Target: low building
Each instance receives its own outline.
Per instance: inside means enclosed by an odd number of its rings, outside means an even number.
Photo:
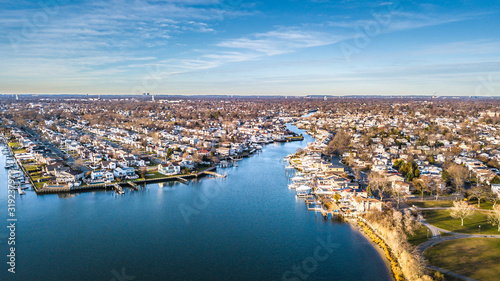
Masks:
[[[383,202],[379,200],[372,198],[366,198],[359,196],[353,196],[350,201],[351,205],[356,211],[361,213],[370,211],[374,211],[376,210],[381,211],[382,209]]]
[[[160,174],[167,175],[173,175],[180,174],[181,170],[181,165],[175,162],[171,162],[167,164],[159,164],[158,167],[158,171]]]
[[[122,178],[129,179],[133,179],[138,178],[138,177],[135,172],[135,169],[131,167],[126,168],[122,168],[118,167],[113,171],[114,177],[124,179]]]

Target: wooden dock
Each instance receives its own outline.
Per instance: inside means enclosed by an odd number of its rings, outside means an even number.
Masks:
[[[205,174],[212,175],[219,178],[226,178],[227,176],[227,174],[219,174],[215,172],[209,171],[204,171]]]
[[[127,183],[130,187],[131,185],[131,188],[137,191],[139,189],[137,184],[131,181],[127,181]]]
[[[124,192],[122,188],[119,184],[115,183],[114,185],[113,183],[113,187],[116,192],[121,195],[125,193]]]
[[[186,185],[189,184],[189,181],[186,179],[180,176],[174,177],[176,179],[180,182],[186,184]]]

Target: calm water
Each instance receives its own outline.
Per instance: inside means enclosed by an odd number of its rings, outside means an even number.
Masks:
[[[7,172],[3,169],[4,157],[0,159],[0,218],[3,225],[0,229],[0,253],[3,257],[0,280],[214,280],[390,280],[390,275],[380,257],[367,240],[347,223],[332,222],[307,211],[304,202],[295,198],[295,192],[288,189],[286,173],[281,158],[312,141],[307,135],[304,141],[284,144],[270,144],[259,154],[241,161],[240,166],[218,171],[230,173],[227,179],[205,178],[187,185],[178,183],[149,185],[141,191],[133,192],[126,188],[126,194],[120,196],[110,191],[89,192],[64,198],[56,195],[37,196],[32,190],[22,197],[16,196],[17,221],[16,236],[16,275],[7,272]],[[317,239],[333,244],[327,253]],[[294,265],[300,265],[300,271],[292,272]],[[121,277],[124,272],[128,278],[115,278],[115,274]]]

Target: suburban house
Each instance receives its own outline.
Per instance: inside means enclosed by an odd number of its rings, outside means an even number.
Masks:
[[[75,182],[83,178],[84,174],[83,172],[71,169],[55,173],[56,181],[56,182],[60,183],[64,183]]]
[[[103,161],[102,164],[102,168],[105,169],[113,170],[117,168],[117,163],[113,161]]]
[[[381,211],[382,209],[382,201],[372,198],[366,198],[359,196],[352,196],[350,202],[352,207],[358,212],[364,212],[376,210]]]
[[[158,167],[158,171],[160,174],[167,175],[173,175],[180,174],[181,170],[181,166],[177,163],[175,162],[171,162],[167,164],[159,164]]]
[[[101,181],[110,182],[114,180],[114,176],[113,173],[106,171],[103,170],[99,171],[92,171],[91,174],[91,178],[92,182],[99,182]]]
[[[393,182],[392,183],[392,189],[394,190],[398,190],[405,193],[410,194],[410,189],[411,185],[409,183],[401,181],[395,181]]]
[[[139,177],[135,174],[135,169],[131,167],[125,168],[121,168],[119,167],[115,169],[113,173],[115,178],[119,178],[134,179]]]

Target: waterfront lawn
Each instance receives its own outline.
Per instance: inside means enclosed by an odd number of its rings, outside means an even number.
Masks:
[[[481,230],[480,234],[500,234],[497,227],[492,225],[488,222],[487,213],[477,211],[470,217],[464,220],[464,226],[460,226],[462,220],[453,218],[450,215],[450,210],[426,210],[428,211],[423,211],[423,215],[427,222],[437,227],[447,230],[455,232],[473,234],[478,234],[479,230],[479,225],[481,225]]]
[[[146,174],[146,179],[156,179],[170,177],[172,176],[166,176],[156,171],[155,172],[151,171],[148,171]]]
[[[27,152],[26,149],[22,148],[18,148],[20,149],[13,149],[13,153],[16,154],[26,153]]]
[[[497,280],[500,275],[500,239],[478,238],[468,238],[449,241],[438,244],[428,249],[424,252],[424,256],[432,265],[449,270],[468,277],[478,280]]]
[[[10,147],[13,149],[18,148],[20,148],[20,143],[18,142],[9,142],[8,145]]]
[[[428,240],[427,235],[427,227],[426,227],[422,225],[415,231],[415,234],[411,236],[408,236],[408,242],[413,246],[417,246],[422,243]],[[431,234],[429,231],[429,236],[430,238]]]
[[[26,171],[31,173],[34,172],[39,171],[43,168],[42,167],[41,165],[23,165],[26,170]]]
[[[425,201],[413,201],[409,202],[410,205],[414,205],[421,208],[425,208],[444,207],[452,207],[453,205],[453,201],[445,200],[429,200]]]

